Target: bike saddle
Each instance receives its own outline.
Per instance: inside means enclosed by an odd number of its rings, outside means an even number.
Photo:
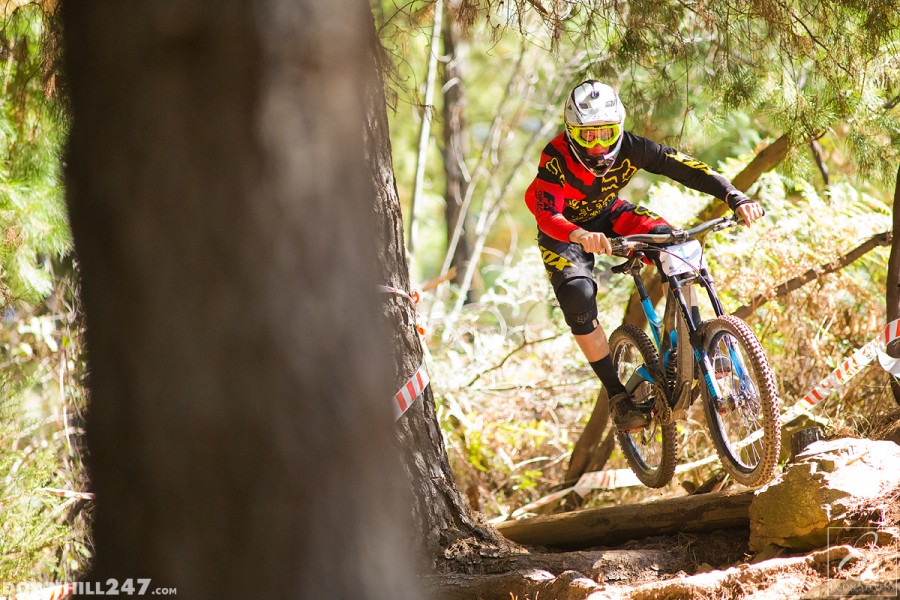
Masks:
[[[642,263],[644,256],[643,252],[637,251],[630,255],[627,260],[624,262],[611,268],[612,272],[619,274],[624,274],[630,272],[635,269],[639,269],[642,267]]]

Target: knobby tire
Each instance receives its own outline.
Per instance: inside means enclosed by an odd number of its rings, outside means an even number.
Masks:
[[[642,438],[647,430],[634,434],[618,432],[617,437],[624,455],[630,467],[640,481],[649,488],[661,488],[670,482],[675,473],[677,448],[675,423],[664,425],[658,421],[659,415],[655,413],[650,425],[651,437],[645,444]],[[628,324],[624,324],[615,330],[610,338],[610,351],[620,379],[625,384],[632,373],[623,371],[622,361],[629,349],[639,354],[643,363],[654,369],[658,362],[658,354],[656,348],[646,334],[638,328]],[[663,382],[657,382],[656,386],[659,394],[663,394]],[[659,458],[648,463],[651,453],[657,454]]]
[[[733,339],[742,357],[742,368],[750,369],[753,387],[743,398],[738,394],[728,394],[733,400],[731,406],[715,407],[704,381],[699,383],[703,391],[704,407],[707,423],[715,448],[726,471],[739,483],[749,487],[757,487],[769,482],[773,476],[780,452],[780,403],[773,373],[760,343],[748,325],[737,317],[725,315],[704,323],[703,328],[704,346],[712,363],[716,362],[717,347],[729,336]],[[728,422],[751,423],[750,427],[762,428],[763,434],[760,440],[741,449],[732,447],[748,434],[739,430],[730,440],[728,427],[723,419],[723,415]],[[736,370],[729,357],[727,362],[719,361],[721,371],[718,376],[724,378],[726,390],[735,383],[742,384],[735,374]]]

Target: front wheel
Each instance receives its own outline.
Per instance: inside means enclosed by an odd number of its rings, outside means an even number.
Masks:
[[[726,315],[707,322],[703,327],[704,344],[721,397],[718,401],[713,399],[706,382],[699,382],[703,393],[705,414],[713,442],[724,468],[737,482],[750,487],[762,486],[772,478],[780,449],[780,402],[773,374],[760,342],[746,323],[734,316]]]
[[[661,414],[652,409],[652,419],[648,426],[635,433],[619,432],[617,436],[624,455],[632,470],[643,484],[652,488],[659,488],[668,484],[674,474],[676,459],[676,434],[674,422],[666,425],[660,422]],[[610,352],[620,380],[625,383],[638,368],[645,365],[654,370],[658,362],[658,354],[653,344],[644,332],[634,326],[626,324],[616,329],[610,337]],[[659,382],[643,381],[633,393],[635,403],[649,407],[655,406],[658,401],[666,402],[664,389]]]

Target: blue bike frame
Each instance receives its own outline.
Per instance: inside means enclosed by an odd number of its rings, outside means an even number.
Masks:
[[[713,378],[714,369],[703,346],[699,311],[694,307],[689,307],[684,297],[683,290],[684,285],[693,285],[698,282],[706,291],[717,317],[725,314],[716,294],[709,271],[702,267],[698,272],[671,276],[667,278],[670,288],[668,302],[675,301],[686,326],[695,360],[712,399],[717,404],[723,401],[721,393]],[[626,265],[630,266],[630,271],[636,285],[642,308],[649,323],[653,339],[659,353],[660,367],[664,374],[668,362],[670,350],[677,346],[677,333],[673,322],[667,323],[657,315],[654,306],[640,276],[643,254],[637,251]],[[654,381],[652,376],[645,364],[638,369],[626,385],[629,392],[633,392],[641,380]],[[675,403],[674,409],[685,408],[689,403],[690,393],[685,396],[670,399],[670,404]],[[729,353],[742,382],[744,377],[740,362],[731,347]],[[667,325],[671,328],[668,332],[664,330]]]

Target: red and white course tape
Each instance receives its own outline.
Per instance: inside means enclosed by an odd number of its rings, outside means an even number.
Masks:
[[[791,408],[782,415],[783,421],[789,421],[822,401],[860,372],[877,357],[882,368],[896,377],[900,375],[900,360],[889,356],[885,351],[889,344],[900,337],[900,318],[887,324],[884,328],[881,336],[867,343],[842,362],[839,366]]]
[[[900,338],[900,318],[886,325],[881,336],[867,343],[845,360],[830,374],[793,406],[782,413],[781,418],[782,422],[789,422],[822,401],[860,372],[876,358],[883,369],[896,377],[900,377],[900,359],[892,357],[885,352],[886,347],[895,340]],[[510,514],[508,518],[515,518],[557,500],[574,491],[583,497],[593,490],[604,489],[608,490],[641,485],[640,482],[630,469],[615,469],[611,470],[584,473],[574,486],[553,493],[521,507]],[[676,474],[686,472],[717,460],[717,455],[712,455],[702,459],[676,467]],[[762,435],[762,430],[758,430],[746,438],[732,445],[736,449],[745,446],[759,439]],[[507,517],[498,517],[494,522],[506,520]]]
[[[412,405],[418,397],[422,395],[426,387],[430,382],[427,372],[423,362],[413,375],[400,389],[394,396],[394,409],[395,421],[399,419]]]
[[[423,362],[411,377],[398,391],[394,396],[393,409],[396,421],[408,410],[419,396],[423,393],[425,388],[429,383],[429,378]],[[395,287],[383,285],[378,285],[379,290],[385,293],[396,294],[409,300],[415,306],[421,301],[421,295],[418,290],[414,290],[409,293]],[[416,324],[416,330],[421,336],[425,333],[423,328]]]
[[[384,293],[395,294],[405,298],[411,302],[415,311],[416,306],[421,300],[421,293],[417,290],[413,290],[409,293],[398,288],[384,285],[378,285],[379,290]],[[423,336],[425,335],[425,329],[416,322],[415,324],[415,328],[418,333]]]
[[[384,285],[378,285],[379,290],[385,293],[391,293],[402,296],[410,301],[413,305],[418,304],[421,298],[420,292],[416,290],[412,290],[412,292],[408,293],[398,288]]]

